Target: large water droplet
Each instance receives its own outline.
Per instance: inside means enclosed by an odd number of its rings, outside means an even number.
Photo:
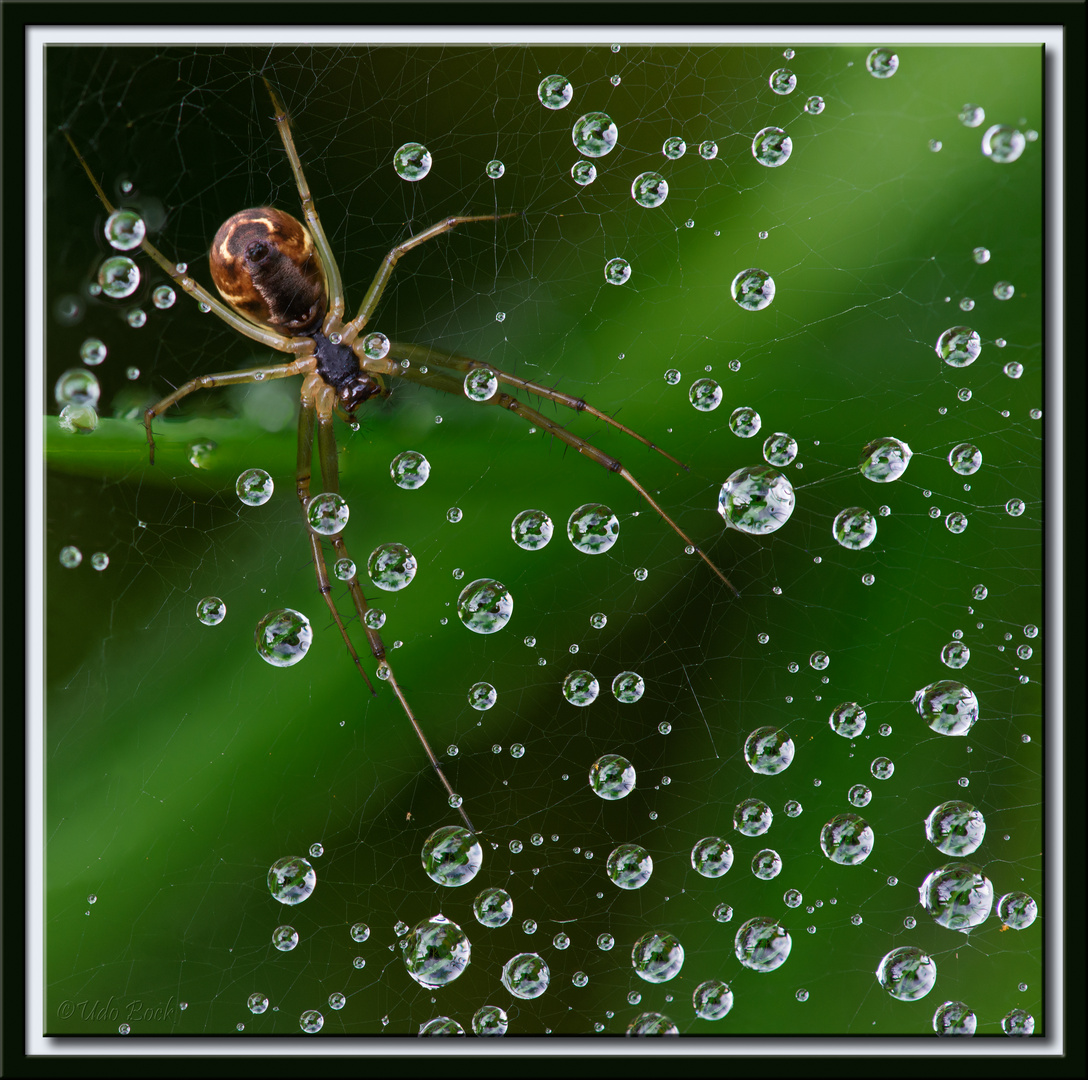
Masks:
[[[288,667],[298,663],[306,654],[312,641],[312,629],[307,617],[294,609],[284,608],[269,612],[258,623],[255,630],[255,641],[258,654],[269,664],[279,667]]]
[[[494,633],[506,626],[512,614],[513,602],[511,594],[500,581],[485,578],[475,580],[463,589],[457,600],[457,613],[463,624],[477,634],[489,634]]]

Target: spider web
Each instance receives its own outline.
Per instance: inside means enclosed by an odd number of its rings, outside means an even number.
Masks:
[[[921,880],[948,859],[926,840],[923,821],[938,803],[963,798],[985,815],[986,840],[971,861],[1004,893],[1027,891],[1043,909],[1042,517],[1043,396],[1042,135],[1009,165],[985,159],[978,146],[991,122],[1044,131],[1040,47],[898,45],[899,71],[879,80],[865,68],[871,44],[827,45],[755,46],[51,47],[46,61],[47,400],[89,336],[105,341],[98,430],[85,438],[49,429],[46,539],[46,1034],[296,1035],[305,1010],[323,1014],[322,1034],[410,1035],[441,1015],[469,1030],[482,1005],[505,1008],[511,1034],[623,1034],[642,1012],[663,1013],[685,1035],[927,1035],[940,1002],[965,1001],[988,1036],[1017,1008],[1044,1034],[1042,919],[1009,933],[995,914],[965,935],[937,925],[917,902]],[[223,219],[244,206],[299,204],[260,75],[278,87],[353,310],[390,245],[449,214],[523,211],[518,219],[464,226],[403,258],[371,326],[395,339],[456,351],[588,400],[690,464],[688,473],[594,419],[527,399],[624,463],[740,590],[736,599],[623,481],[510,415],[402,383],[337,433],[351,553],[361,566],[378,542],[407,543],[421,569],[406,591],[367,595],[388,614],[383,634],[400,682],[481,835],[484,867],[469,885],[445,889],[423,875],[419,852],[434,829],[458,822],[391,692],[366,692],[318,595],[293,488],[297,379],[194,396],[157,424],[159,457],[148,467],[139,410],[194,375],[266,362],[268,355],[181,296],[162,311],[148,297],[164,276],[141,255],[142,291],[121,303],[87,294],[103,251],[99,207],[61,132],[66,127],[113,199],[141,209],[156,245],[207,285],[206,245]],[[716,509],[720,485],[777,431],[796,438],[793,517],[769,536],[724,530]],[[469,935],[472,963],[450,988],[420,987],[404,970],[403,930],[441,912]],[[308,614],[315,640],[303,663],[282,671],[260,662],[251,642],[257,619],[280,606]],[[930,732],[910,702],[923,685],[959,678],[978,696],[981,718],[965,739]],[[455,613],[460,588],[480,576],[502,580],[515,599],[510,625],[485,638],[466,631]],[[915,945],[936,961],[938,983],[922,1003],[894,1001],[873,977],[882,956]],[[793,938],[790,959],[772,974],[747,970],[733,953],[737,928],[756,915],[777,918]],[[572,181],[574,120],[597,109],[617,122],[619,141],[585,188]],[[863,815],[877,838],[863,865],[837,866],[820,851],[821,826],[844,811]],[[317,845],[317,889],[303,905],[281,908],[265,885],[271,863]],[[566,542],[566,518],[583,503],[606,503],[621,522],[616,547],[590,558]],[[650,930],[675,934],[686,958],[675,980],[653,984],[632,970],[633,943]],[[764,725],[789,731],[797,756],[781,775],[756,775],[742,754],[747,734]],[[861,448],[884,435],[906,440],[915,454],[903,478],[878,486],[859,475]],[[519,952],[538,952],[552,976],[542,997],[519,1001],[499,981],[503,963]],[[616,803],[597,798],[586,781],[591,764],[611,752],[635,765],[636,789]],[[640,890],[617,889],[605,866],[618,844],[643,845],[655,869]],[[765,311],[743,312],[728,294],[733,276],[751,266],[770,272],[778,293]],[[938,334],[960,324],[979,331],[983,351],[969,368],[945,366],[933,351]],[[510,542],[510,520],[528,507],[547,511],[557,530],[548,548],[526,553]],[[853,505],[876,515],[875,543],[853,552],[832,539],[834,515]],[[694,872],[689,852],[706,835],[730,841],[736,861],[718,880]],[[724,1020],[699,1019],[691,994],[711,978],[728,982],[736,1003]],[[792,159],[771,170],[753,160],[752,137],[769,125],[792,136]],[[404,449],[425,453],[433,472],[417,492],[393,485],[388,463]],[[233,478],[254,465],[273,475],[275,497],[256,509],[236,500]],[[473,916],[473,898],[490,886],[510,892],[512,921],[487,930]],[[394,175],[392,151],[416,139],[435,162],[418,184]],[[734,830],[734,807],[752,797],[770,805],[774,825],[758,838]],[[853,741],[830,730],[829,712],[845,700],[863,704],[869,723]],[[667,201],[649,210],[630,198],[632,178],[648,170],[668,178]],[[563,699],[563,678],[581,668],[597,676],[601,694],[585,709]],[[543,109],[536,85],[556,71],[575,89],[566,109]],[[692,408],[687,390],[700,377],[719,382],[724,401],[710,413]],[[608,689],[621,670],[643,676],[645,696],[624,705]],[[982,469],[964,478],[946,460],[963,441],[981,448]],[[763,420],[754,438],[733,434],[730,414],[747,405]],[[226,602],[223,624],[201,626],[194,608],[207,595]],[[749,867],[765,847],[781,855],[782,872],[763,881]],[[960,672],[941,663],[941,647],[960,638],[972,655]],[[498,690],[490,711],[473,710],[466,693],[479,680]],[[621,256],[633,271],[623,286],[605,282],[604,264]],[[775,95],[767,80],[780,67],[798,76],[792,94]],[[297,947],[280,953],[271,936],[284,923],[298,931]],[[956,119],[968,101],[986,109],[980,129]],[[66,544],[84,554],[75,570],[58,562]],[[682,158],[662,155],[670,136],[687,140]],[[859,810],[846,795],[858,783],[873,794]],[[200,442],[215,444],[198,469],[187,458]],[[892,760],[891,778],[874,779],[872,761]]]

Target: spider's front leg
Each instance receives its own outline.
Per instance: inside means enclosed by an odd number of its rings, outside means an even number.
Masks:
[[[273,364],[236,371],[200,376],[186,383],[169,395],[145,410],[144,417],[149,453],[149,462],[154,465],[155,444],[152,432],[152,421],[172,406],[195,391],[202,389],[211,389],[226,386],[254,383],[270,379],[277,379],[305,373],[313,369],[313,357],[305,357],[286,364]]]

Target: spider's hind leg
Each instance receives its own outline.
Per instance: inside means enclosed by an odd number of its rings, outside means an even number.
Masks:
[[[645,488],[619,460],[605,453],[589,442],[507,393],[500,391],[479,404],[496,405],[506,409],[538,428],[548,432],[584,456],[619,476],[634,489],[658,516],[713,572],[735,596],[739,596],[737,589],[704,551],[687,536]],[[455,396],[465,396],[463,382],[447,372],[427,370],[424,366],[402,366],[394,359],[389,366],[389,373]],[[398,345],[390,352],[392,357],[419,356],[420,347]],[[429,357],[450,356],[432,350],[427,352]],[[500,381],[510,381],[508,376],[500,376]],[[642,441],[654,448],[649,442],[636,435]],[[553,396],[552,400],[561,400]]]
[[[333,424],[335,392],[316,375],[304,383],[299,431],[299,497],[305,511],[309,496],[309,477],[315,419],[322,488],[327,492],[339,492],[337,452]],[[380,665],[380,676],[392,689],[450,800],[471,833],[475,828],[440,765],[388,661],[384,644],[378,630],[368,625],[366,616],[370,608],[363,594],[357,574],[353,573],[346,583],[373,655]],[[359,660],[331,595],[331,588],[320,541],[311,531],[318,584],[354,660],[362,672]],[[341,533],[330,537],[337,558],[351,560]]]

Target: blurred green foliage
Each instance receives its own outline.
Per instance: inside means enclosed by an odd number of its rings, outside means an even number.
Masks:
[[[597,48],[54,49],[47,65],[48,304],[78,296],[83,318],[49,322],[45,401],[89,334],[108,342],[99,429],[77,437],[47,419],[46,644],[47,1017],[50,1034],[111,1034],[126,1019],[138,1032],[294,1034],[303,1008],[321,1009],[327,1032],[410,1034],[442,1012],[463,1024],[487,1001],[511,1011],[511,1033],[621,1031],[642,1010],[658,1010],[693,1035],[924,1035],[941,1000],[967,1001],[987,1035],[1013,1006],[1027,1008],[1041,1031],[1041,928],[1002,934],[994,917],[967,937],[933,924],[914,891],[943,857],[925,841],[921,822],[936,803],[961,796],[984,810],[989,833],[976,858],[1001,892],[1023,888],[1042,902],[1041,647],[1021,630],[1041,620],[1041,484],[1042,274],[1041,144],[1004,166],[978,152],[990,120],[1043,130],[1041,52],[1037,47],[904,47],[893,79],[869,76],[863,46],[797,48],[798,90],[780,99],[766,87],[780,48]],[[275,80],[291,112],[301,156],[354,305],[392,242],[450,213],[524,210],[516,220],[464,228],[404,257],[373,326],[397,338],[455,350],[589,399],[691,465],[688,473],[596,421],[542,403],[539,408],[622,460],[741,590],[735,600],[621,480],[505,414],[406,385],[338,432],[351,554],[361,565],[378,542],[407,542],[421,568],[405,592],[377,596],[396,673],[485,842],[485,869],[470,887],[444,891],[421,874],[418,851],[433,828],[456,821],[393,694],[366,692],[318,595],[294,491],[294,381],[194,397],[155,424],[159,455],[150,467],[138,409],[194,375],[255,364],[261,353],[184,297],[133,331],[119,306],[81,292],[99,258],[100,207],[59,131],[66,125],[109,192],[128,181],[160,248],[207,282],[204,248],[221,220],[244,205],[298,205],[259,74]],[[794,517],[776,535],[724,533],[716,509],[719,485],[776,430],[799,439]],[[392,928],[442,911],[472,938],[473,962],[452,990],[431,994],[405,975]],[[919,686],[951,674],[937,658],[956,628],[973,651],[963,677],[980,698],[982,719],[964,740],[931,734],[909,704]],[[818,832],[856,782],[869,782],[875,852],[862,867],[835,867],[819,851]],[[255,655],[251,627],[277,606],[308,612],[316,639],[303,664],[277,671]],[[899,944],[919,944],[938,961],[938,987],[921,1003],[895,1003],[874,982],[880,956]],[[732,956],[735,928],[754,914],[780,917],[794,938],[790,961],[772,975],[749,973]],[[485,575],[505,582],[516,599],[511,625],[491,638],[468,634],[454,614],[460,588]],[[614,116],[621,140],[585,190],[571,182],[571,122],[598,107]],[[640,982],[629,967],[630,944],[648,929],[671,930],[687,951],[682,976],[663,987]],[[563,536],[567,515],[583,502],[607,502],[621,518],[621,543],[606,557],[582,557]],[[318,889],[302,907],[279,909],[264,885],[268,866],[319,841]],[[798,758],[781,776],[755,777],[740,755],[746,733],[763,724],[788,727]],[[903,481],[877,489],[856,471],[861,446],[884,434],[906,439],[916,454]],[[542,952],[554,984],[538,1001],[513,1003],[497,979],[503,961],[524,949]],[[639,788],[620,804],[595,799],[584,778],[602,752],[626,753],[639,769]],[[833,543],[829,523],[841,507],[890,505],[871,549],[850,553]],[[655,875],[641,891],[621,894],[603,873],[608,852],[627,841],[652,851]],[[932,349],[939,332],[962,321],[980,330],[983,356],[966,370],[943,366]],[[733,275],[752,265],[772,272],[778,293],[767,311],[743,313],[728,296]],[[732,840],[737,863],[719,882],[691,871],[690,845],[715,833]],[[534,554],[509,541],[509,521],[528,506],[550,512],[557,538]],[[515,896],[512,923],[486,933],[471,916],[471,897],[493,884]],[[727,980],[737,1003],[722,1022],[695,1019],[690,994],[706,978]],[[436,165],[420,184],[398,182],[388,160],[409,137],[426,142]],[[232,491],[237,472],[257,465],[273,474],[277,494],[266,507],[243,508]],[[755,131],[782,125],[795,143],[785,166],[764,170],[749,153]],[[732,832],[733,806],[752,795],[772,805],[775,826],[757,841]],[[393,486],[387,463],[404,448],[424,452],[434,471],[416,493]],[[829,732],[827,713],[845,699],[864,703],[871,720],[855,746]],[[603,695],[587,710],[566,705],[558,685],[575,666],[599,675]],[[669,199],[656,211],[632,203],[630,178],[651,167],[668,173]],[[553,70],[569,75],[576,97],[564,112],[544,111],[534,89]],[[606,688],[618,670],[638,670],[649,688],[638,705],[618,705]],[[694,412],[686,387],[710,371],[726,390],[717,412]],[[962,440],[981,447],[985,465],[966,485],[945,459]],[[783,855],[784,873],[770,883],[752,878],[748,863],[763,845]],[[748,442],[728,430],[738,405],[756,407],[764,428]],[[481,678],[500,691],[494,710],[476,714],[464,695]],[[208,594],[227,602],[222,626],[199,625],[194,608]],[[605,285],[603,263],[620,254],[634,267],[626,286]],[[270,943],[281,921],[300,931],[301,945],[282,955]],[[986,125],[968,130],[955,116],[966,101],[985,105]],[[873,781],[868,762],[880,753],[896,761],[892,780]],[[188,464],[189,445],[215,442],[207,470]],[[250,1016],[245,998],[265,992],[280,1011]],[[968,531],[953,536],[941,520],[953,509],[968,514]],[[688,154],[668,163],[659,146],[681,133]],[[75,571],[57,561],[66,543],[85,555]],[[1016,284],[1013,301],[992,297],[997,279]],[[361,946],[347,932],[360,919],[373,931]],[[507,165],[498,182],[483,175],[492,157]],[[695,152],[710,137],[720,146],[714,162]],[[801,108],[811,93],[827,103],[819,116]],[[832,657],[826,673],[807,662],[820,649]],[[793,911],[781,899],[791,886],[806,899]],[[733,906],[732,923],[710,917],[720,902]],[[149,289],[162,275],[140,257]]]

